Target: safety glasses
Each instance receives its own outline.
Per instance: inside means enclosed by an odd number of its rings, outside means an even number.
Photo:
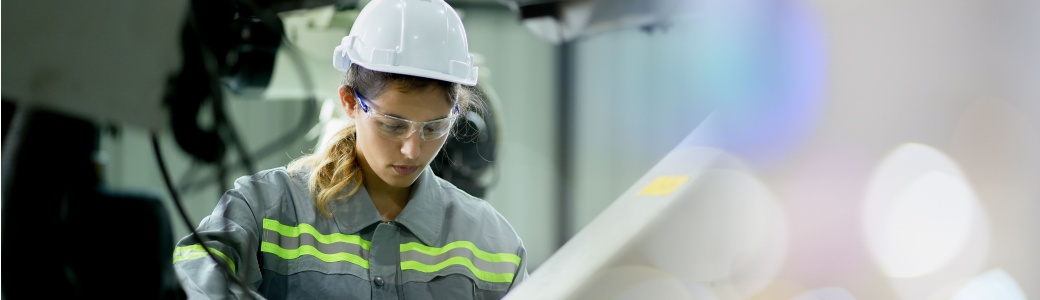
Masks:
[[[448,134],[451,129],[455,119],[459,114],[459,109],[456,104],[451,115],[445,118],[422,122],[418,122],[396,117],[378,113],[368,106],[364,97],[355,90],[353,92],[368,120],[374,121],[372,123],[383,136],[389,139],[399,141],[407,139],[414,133],[419,132],[421,140],[425,141],[438,139]]]

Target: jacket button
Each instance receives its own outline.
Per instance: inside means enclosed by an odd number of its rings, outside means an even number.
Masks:
[[[384,279],[380,276],[378,276],[374,278],[373,283],[377,286],[382,286],[384,283]]]

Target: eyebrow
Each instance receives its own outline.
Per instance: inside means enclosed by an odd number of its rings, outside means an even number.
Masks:
[[[428,122],[437,121],[449,118],[450,114],[436,118],[424,121],[415,121],[396,114],[391,114],[379,112],[381,114],[392,117],[410,121],[417,122]],[[359,100],[367,103],[367,105],[373,109],[375,109],[377,105],[369,98],[362,95],[355,90],[355,96],[360,98]],[[457,103],[451,109],[458,111]]]
[[[450,115],[432,119],[424,121],[414,121],[410,119],[394,114],[387,114],[379,112],[376,113],[378,113],[400,119],[407,120],[415,122],[427,122],[438,121],[442,120],[447,119]]]

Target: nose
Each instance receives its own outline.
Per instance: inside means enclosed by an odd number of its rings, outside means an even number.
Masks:
[[[417,159],[420,153],[422,141],[419,132],[413,131],[402,141],[401,152],[408,160]]]

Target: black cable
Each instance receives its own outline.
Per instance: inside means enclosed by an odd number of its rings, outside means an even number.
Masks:
[[[220,75],[215,55],[205,42],[201,42],[203,61],[204,67],[209,74],[217,74],[209,78],[210,89],[214,107],[214,120],[218,128],[223,128],[223,137],[232,141],[240,156],[241,166],[247,168],[250,173],[255,172],[248,152],[233,125],[229,120],[224,108],[225,102],[217,79]],[[297,49],[282,35],[284,45],[293,59],[308,94],[306,99],[307,105],[304,109],[303,116],[295,129],[290,131],[257,151],[258,156],[266,156],[307,132],[311,126],[310,121],[316,113],[316,106],[312,80]],[[245,282],[235,274],[229,273],[230,267],[215,255],[195,229],[180,201],[179,195],[170,178],[162,157],[157,135],[153,131],[152,142],[155,153],[164,181],[183,220],[193,236],[217,265],[223,268],[225,277],[230,276],[248,297],[252,298],[251,290]],[[228,171],[223,162],[219,160],[216,174],[221,184]],[[277,24],[265,18],[260,18],[275,32],[281,32],[281,28],[276,28]],[[200,30],[194,22],[194,11],[192,9],[192,27],[195,31]],[[251,2],[246,4],[255,11],[261,11]]]
[[[282,147],[289,142],[309,131],[312,126],[308,121],[312,119],[317,112],[317,98],[314,92],[314,84],[309,72],[307,72],[307,66],[300,54],[300,50],[289,40],[285,34],[281,34],[283,42],[281,47],[287,50],[286,52],[293,61],[306,94],[304,102],[308,105],[304,110],[304,116],[298,124],[297,128],[257,151],[258,154],[267,155]],[[278,16],[260,8],[252,0],[238,0],[237,2],[247,7],[254,12],[268,29],[274,32],[282,32],[281,24],[272,20],[271,18],[278,18]]]
[[[202,60],[205,71],[209,74],[207,82],[209,83],[213,105],[214,121],[218,131],[224,139],[230,140],[239,153],[242,164],[252,174],[255,170],[246,150],[233,125],[229,122],[225,108],[225,100],[220,83],[221,72],[219,61],[215,54],[205,41],[201,41],[199,45],[202,55]],[[198,26],[194,12],[194,8],[189,12],[192,13],[190,26],[194,31],[199,32]],[[218,160],[218,166],[223,172],[227,171],[222,160]],[[220,181],[225,178],[219,178]]]
[[[249,174],[255,173],[256,170],[250,155],[247,150],[245,145],[240,137],[236,128],[232,122],[230,122],[224,106],[225,105],[223,97],[221,95],[215,109],[216,122],[218,126],[218,132],[222,134],[222,137],[231,141],[238,153],[241,164],[246,169]],[[223,163],[221,160],[221,165],[223,168]],[[217,90],[219,94],[221,90]],[[222,180],[225,178],[219,178]]]
[[[297,126],[283,134],[276,139],[266,144],[252,154],[253,159],[265,158],[277,152],[277,150],[282,149],[288,144],[305,135],[313,125],[308,121],[313,119],[317,109],[315,102],[309,101],[309,102],[303,113]],[[187,193],[206,185],[213,183],[215,178],[218,174],[212,173],[202,176],[195,176],[199,172],[204,171],[195,165],[182,175],[180,190]],[[241,167],[240,165],[228,166],[228,171],[234,171]]]
[[[303,110],[302,115],[296,127],[263,146],[251,154],[247,152],[231,122],[227,122],[226,114],[221,108],[218,115],[230,138],[238,150],[243,162],[240,166],[227,166],[227,169],[204,176],[195,176],[196,169],[191,169],[183,175],[181,190],[187,192],[197,188],[214,182],[214,176],[218,177],[217,180],[223,180],[221,173],[229,173],[237,167],[244,166],[251,175],[255,171],[249,158],[260,158],[267,157],[303,136],[313,127],[312,121],[317,113],[317,100],[313,90],[314,85],[300,52],[287,38],[285,34],[281,34],[283,41],[282,47],[286,49],[296,68],[307,95],[304,101],[306,105]],[[271,32],[281,32],[280,24],[269,19],[278,17],[260,9],[253,1],[236,1],[252,11]],[[223,99],[220,99],[221,105],[223,105]],[[192,181],[193,177],[198,179]]]
[[[197,232],[194,225],[188,217],[186,212],[180,200],[179,196],[170,179],[159,144],[157,133],[151,132],[151,138],[152,146],[165,184],[171,195],[171,197],[184,223],[188,228],[191,234],[199,243],[213,261],[223,270],[226,277],[231,276],[239,286],[250,299],[252,299],[251,289],[249,289],[247,284],[241,280],[238,276],[229,272],[230,268],[226,263],[215,255],[209,247],[205,245],[205,241]]]
[[[223,109],[221,109],[220,116],[221,114],[220,123],[222,129],[220,132],[224,133],[226,139],[230,140],[239,154],[239,158],[241,163],[240,166],[244,167],[249,174],[255,173],[256,171],[253,161],[235,127],[228,119]]]

